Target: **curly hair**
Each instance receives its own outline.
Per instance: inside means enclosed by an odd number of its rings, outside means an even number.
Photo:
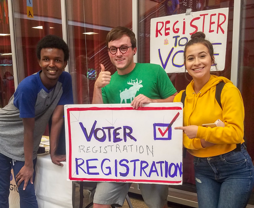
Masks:
[[[69,49],[67,45],[62,38],[59,37],[54,35],[47,35],[38,42],[36,49],[36,55],[39,61],[41,57],[41,50],[44,48],[56,48],[62,50],[64,54],[64,61],[67,61],[69,58]]]

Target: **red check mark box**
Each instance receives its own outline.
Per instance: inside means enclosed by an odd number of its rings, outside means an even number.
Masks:
[[[161,123],[155,123],[154,125],[153,123],[153,128],[154,128],[153,132],[154,136],[154,140],[171,140],[172,134],[172,127],[168,128],[169,124]]]

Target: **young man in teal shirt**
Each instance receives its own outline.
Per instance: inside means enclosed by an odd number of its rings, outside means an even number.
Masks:
[[[108,49],[108,54],[112,63],[116,68],[117,71],[111,76],[110,71],[105,71],[105,67],[101,64],[101,71],[95,83],[92,103],[95,104],[131,103],[134,109],[137,109],[145,104],[151,103],[168,102],[172,102],[177,92],[164,70],[158,65],[146,63],[135,63],[133,57],[137,51],[135,34],[127,28],[123,27],[115,27],[107,34],[106,42]],[[114,204],[122,205],[128,192],[131,183],[99,182],[97,186],[94,198],[94,207],[109,207]],[[167,206],[168,185],[146,184],[140,184],[140,188],[145,202],[149,207],[156,208]]]

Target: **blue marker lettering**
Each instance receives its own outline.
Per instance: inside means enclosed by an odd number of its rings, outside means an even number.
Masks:
[[[187,44],[188,40],[188,38],[186,37],[181,37],[183,38],[179,39],[178,44],[180,46],[185,46]],[[185,43],[183,44],[181,44],[181,40],[182,40],[185,39]]]
[[[134,162],[133,176],[135,176],[136,170],[136,162],[141,160],[137,159],[133,159],[135,160],[131,160],[130,162]]]
[[[170,57],[173,51],[174,47],[172,47],[171,51],[169,53],[165,62],[165,64],[163,61],[161,56],[160,49],[158,49],[159,56],[163,69],[165,69],[168,63]]]
[[[156,163],[161,165],[160,166],[161,177],[163,177],[163,176],[162,163],[163,165],[164,161],[159,161]]]
[[[141,168],[140,172],[140,176],[142,176],[142,172],[144,172],[147,177],[148,177],[148,176],[145,171],[144,168],[145,170],[148,166],[148,162],[144,161],[141,161],[140,164],[140,170]],[[146,165],[143,165],[144,164]]]
[[[118,171],[117,166],[117,160],[115,160],[115,175],[117,178],[117,169]]]
[[[165,178],[169,177],[168,176],[168,163],[169,162],[165,161]]]
[[[91,138],[94,132],[97,121],[95,119],[95,121],[90,132],[89,136],[88,136],[86,128],[85,128],[81,122],[79,122],[79,124],[84,134],[87,141],[90,142],[91,140]]]
[[[181,177],[183,173],[182,170],[182,162],[180,162],[180,166],[177,162],[176,166],[179,171],[180,177]]]
[[[133,140],[136,141],[137,141],[137,139],[131,135],[133,131],[132,128],[132,127],[127,126],[123,126],[123,136],[125,143],[127,141],[127,137],[128,137]]]
[[[76,165],[75,163],[76,167],[76,175],[79,175],[78,168],[79,168],[85,173],[86,173],[83,168],[80,167],[84,164],[84,160],[81,158],[75,158],[75,161]],[[82,161],[80,164],[77,162],[81,160]]]
[[[177,40],[180,36],[178,34],[177,36],[173,36],[173,37],[175,40],[174,47],[178,46],[177,45]]]
[[[168,169],[169,173],[169,176],[173,178],[173,177],[177,176],[177,172],[176,165],[173,163],[171,163],[169,167],[169,171]],[[171,175],[171,171],[173,167],[174,169],[173,175],[172,173]]]
[[[110,160],[108,159],[103,159],[101,165],[101,169],[104,175],[110,175],[111,173],[111,167],[109,166],[104,167],[108,170],[108,173],[105,173],[103,167],[103,165],[106,160],[110,162]]]
[[[156,176],[159,176],[155,163],[155,162],[154,160],[151,166],[150,173],[149,171],[149,175],[150,177],[153,172],[154,172],[158,175]]]
[[[180,67],[184,66],[184,63],[180,65],[174,63],[175,56],[179,53],[183,53],[185,51],[181,50],[179,51],[177,51],[173,56],[172,60],[172,64],[173,66],[177,67],[181,68]]]
[[[111,141],[111,129],[115,129],[114,128],[113,126],[109,127],[103,127],[103,129],[107,129],[108,130],[108,134],[109,142]]]
[[[120,135],[118,131],[119,129],[120,131],[121,127],[117,127],[119,128],[114,129],[113,134],[113,142],[115,143],[121,141],[122,141],[122,139],[117,137]]]
[[[99,141],[100,142],[104,142],[106,138],[106,135],[103,129],[98,128],[96,129],[95,130],[94,135],[95,139]],[[101,136],[103,137],[98,137],[98,132],[101,131],[103,135]]]
[[[122,159],[119,163],[120,166],[124,166],[126,168],[126,172],[124,173],[120,172],[119,174],[121,174],[119,175],[124,177],[127,176],[129,173],[129,166],[125,164],[121,163],[124,161],[128,164],[130,162],[126,159]]]
[[[91,161],[98,161],[98,159],[94,158],[96,159],[90,159],[86,160],[87,169],[87,173],[90,175],[99,175],[99,173],[98,172],[92,173],[94,172],[90,172],[90,169],[95,169],[98,167],[96,166],[90,166],[89,163]]]

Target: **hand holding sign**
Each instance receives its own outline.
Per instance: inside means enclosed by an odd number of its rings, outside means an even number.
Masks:
[[[128,104],[72,105],[65,106],[65,112],[67,152],[68,178],[75,181],[79,180],[84,181],[98,181],[148,183],[173,184],[182,184],[182,132],[173,130],[171,126],[182,126],[182,103],[172,103],[151,103],[142,108],[135,110]],[[109,117],[115,123],[109,123]],[[79,119],[77,121],[77,115],[79,115]]]
[[[105,70],[105,68],[103,64],[100,64],[101,69],[101,73],[100,71],[99,76],[96,81],[95,86],[98,88],[102,88],[109,84],[111,79],[111,74],[110,72]]]
[[[131,107],[132,105],[134,109],[138,109],[138,107],[142,107],[144,105],[142,104],[147,104],[152,102],[152,100],[144,95],[143,94],[139,94],[139,95],[135,97],[133,101],[131,103]]]

